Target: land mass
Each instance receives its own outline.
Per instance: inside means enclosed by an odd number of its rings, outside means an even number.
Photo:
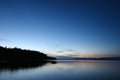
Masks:
[[[77,57],[65,56],[56,56],[57,60],[120,60],[120,57],[106,57],[94,58],[83,58]]]
[[[3,63],[1,64],[6,63],[4,64],[9,63],[7,64],[12,63],[16,63],[14,64],[19,63],[27,63],[25,62],[30,63],[39,62],[51,60],[56,60],[56,58],[48,56],[44,53],[37,51],[29,50],[23,49],[25,50],[18,48],[8,48],[0,46],[0,63]]]
[[[74,58],[74,60],[120,60],[120,57],[102,57],[100,58]]]

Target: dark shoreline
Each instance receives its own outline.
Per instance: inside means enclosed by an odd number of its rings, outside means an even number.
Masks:
[[[56,58],[48,56],[44,53],[42,52],[30,50],[23,49],[17,48],[11,48],[1,47],[0,45],[0,63],[5,64],[19,64],[17,63],[21,64],[24,63],[22,64],[27,63],[37,63],[44,62],[50,60],[56,60]]]

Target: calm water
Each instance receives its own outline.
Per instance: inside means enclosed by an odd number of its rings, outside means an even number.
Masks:
[[[58,62],[53,64],[51,63],[47,63],[38,65],[34,65],[33,67],[33,65],[17,67],[18,66],[14,67],[15,66],[8,67],[10,66],[6,67],[0,67],[0,80],[120,80],[120,61],[60,61]]]

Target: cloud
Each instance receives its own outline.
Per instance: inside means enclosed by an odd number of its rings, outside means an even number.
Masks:
[[[80,56],[81,53],[79,52],[75,52],[71,54],[66,54],[69,56],[73,57]]]
[[[74,52],[76,50],[66,50],[64,51]]]
[[[77,52],[74,50],[68,49],[70,50],[66,50],[56,51],[56,52],[60,53],[64,53],[73,52]]]
[[[58,55],[61,56],[59,55],[63,56],[76,57],[81,55],[81,52],[79,52],[75,50],[62,50],[60,51],[56,51],[57,54],[55,55]]]
[[[12,42],[10,40],[2,38],[0,38],[0,41],[8,42]]]
[[[63,51],[57,51],[55,52],[61,53],[65,52]]]

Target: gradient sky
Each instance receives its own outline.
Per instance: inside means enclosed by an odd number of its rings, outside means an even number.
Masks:
[[[86,57],[97,56],[95,57],[102,56],[120,56],[120,1],[118,0],[0,0],[0,46],[15,47],[26,49],[36,50],[51,54],[52,55],[62,55],[69,56]]]

